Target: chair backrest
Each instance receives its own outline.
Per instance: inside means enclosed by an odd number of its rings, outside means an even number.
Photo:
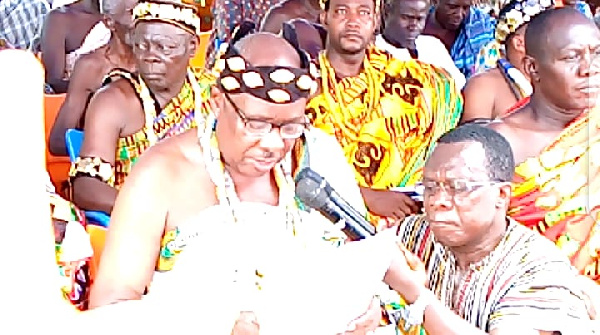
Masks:
[[[83,131],[75,129],[67,129],[65,137],[67,150],[70,158],[71,162],[74,162],[79,155],[80,150],[83,142],[84,136]]]
[[[54,156],[48,151],[47,146],[49,135],[59,111],[65,99],[66,94],[44,94],[44,112],[45,128],[46,150],[46,168],[55,187],[60,194],[63,195],[62,191],[62,187],[68,178],[68,173],[70,165],[69,159],[66,157]]]
[[[190,65],[194,68],[204,68],[205,64],[205,58],[206,52],[210,37],[211,32],[209,31],[207,32],[202,32],[200,35],[200,39],[197,50],[196,55],[190,61]]]

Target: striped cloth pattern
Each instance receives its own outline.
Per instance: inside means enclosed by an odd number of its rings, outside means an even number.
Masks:
[[[414,216],[406,220],[400,228],[399,235],[403,243],[425,261],[429,278],[429,287],[443,303],[464,319],[478,328],[488,332],[498,328],[513,327],[518,324],[523,329],[533,329],[547,331],[560,331],[563,335],[576,334],[594,334],[580,288],[577,284],[577,274],[566,257],[548,240],[510,218],[506,234],[491,254],[465,271],[457,268],[455,259],[450,250],[436,242],[427,222],[423,216]]]

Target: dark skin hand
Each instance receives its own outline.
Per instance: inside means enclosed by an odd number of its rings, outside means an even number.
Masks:
[[[397,222],[399,222],[407,216],[419,213],[423,204],[418,203],[408,196],[400,192],[385,190],[377,190],[361,187],[361,192],[369,211],[376,215],[392,219]]]
[[[88,33],[94,25],[100,21],[101,17],[100,13],[94,11],[83,2],[82,4],[74,4],[52,10],[47,16],[44,26],[41,42],[42,61],[46,70],[46,82],[50,84],[56,93],[67,93],[69,80],[65,80],[66,59],[66,55],[80,47]]]

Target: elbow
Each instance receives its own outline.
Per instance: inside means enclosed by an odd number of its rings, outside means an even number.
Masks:
[[[58,136],[54,133],[54,128],[50,135],[48,143],[48,149],[51,154],[55,156],[66,156],[68,155],[67,151],[64,137]]]
[[[96,179],[89,177],[78,177],[73,182],[73,201],[80,209],[91,211],[100,211],[110,215],[112,211],[116,198],[117,190],[106,184]]]

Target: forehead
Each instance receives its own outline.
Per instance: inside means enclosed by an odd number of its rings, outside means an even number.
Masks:
[[[590,23],[580,23],[568,24],[566,26],[553,28],[548,35],[553,37],[547,39],[547,48],[549,52],[559,52],[565,49],[576,48],[595,47],[600,45],[600,33],[596,26],[590,21]]]
[[[330,0],[330,7],[333,8],[344,6],[351,7],[367,7],[371,9],[373,9],[375,5],[375,0]]]
[[[487,171],[485,151],[481,143],[473,142],[462,142],[460,143],[438,143],[435,149],[424,167],[424,177],[430,179],[437,179],[441,175],[448,179],[455,179],[475,177],[482,177],[487,176]]]
[[[277,104],[268,102],[247,93],[240,94],[234,94],[230,95],[231,100],[242,110],[246,117],[251,118],[274,120],[299,120],[304,118],[307,100],[303,98],[287,104]]]
[[[440,3],[441,4],[446,5],[457,6],[461,6],[465,7],[467,6],[471,6],[472,2],[472,0],[441,0]]]
[[[400,0],[398,4],[394,7],[396,7],[396,12],[401,12],[399,13],[410,11],[426,11],[429,7],[429,1],[425,0]]]
[[[175,26],[174,25],[159,21],[143,21],[136,24],[134,31],[135,35],[142,37],[153,37],[178,38],[184,37],[190,35],[180,28]]]

